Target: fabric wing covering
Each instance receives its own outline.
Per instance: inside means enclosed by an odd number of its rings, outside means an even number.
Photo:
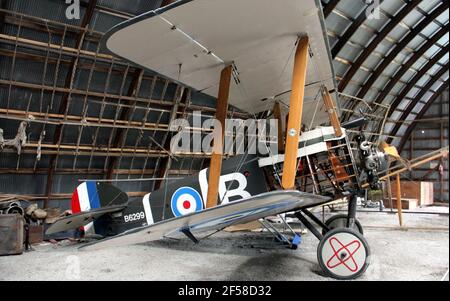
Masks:
[[[79,249],[86,250],[95,250],[107,247],[114,247],[134,244],[157,240],[180,232],[184,229],[188,229],[193,233],[215,230],[220,230],[232,225],[241,224],[249,222],[257,219],[282,213],[315,206],[329,202],[330,198],[297,191],[273,191],[246,199],[229,203],[180,217],[165,220],[155,224],[127,231],[122,234],[83,246]]]
[[[103,42],[107,49],[119,57],[211,96],[217,97],[220,73],[226,64],[234,63],[235,69],[231,86],[229,103],[239,109],[252,114],[271,109],[275,100],[282,101],[285,112],[289,103],[294,56],[297,41],[300,36],[309,35],[311,56],[308,65],[304,105],[303,123],[309,126],[318,125],[329,120],[319,93],[322,83],[330,90],[335,89],[334,73],[328,44],[325,34],[323,18],[319,1],[311,0],[283,0],[283,6],[272,0],[181,0],[167,7],[141,15],[118,25],[105,35]]]

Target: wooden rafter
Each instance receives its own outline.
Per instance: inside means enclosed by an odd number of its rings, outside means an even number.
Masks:
[[[448,72],[448,68],[444,67],[443,67],[428,81],[416,96],[409,104],[401,116],[399,120],[406,120],[412,111],[423,97],[432,87],[438,80],[440,80],[445,73]],[[391,136],[392,135],[398,134],[397,133],[400,128],[402,124],[401,123],[397,123],[393,128],[391,132]],[[388,138],[386,142],[390,143],[392,142],[392,138]]]
[[[327,18],[335,8],[338,4],[341,1],[339,0],[331,0],[326,4],[324,5],[323,12],[325,18]]]
[[[140,87],[142,82],[142,78],[144,74],[144,70],[140,69],[136,69],[134,74],[128,91],[127,96],[132,97],[137,97],[139,92]],[[115,129],[115,135],[113,132],[112,144],[112,148],[117,147],[123,143],[126,138],[126,133],[128,133],[128,129],[120,128]],[[119,109],[120,112],[118,120],[127,120],[130,124],[132,117],[137,101],[130,103],[131,106],[123,108],[121,106]],[[107,180],[112,178],[112,172],[115,168],[117,163],[117,157],[113,157],[110,161],[106,176]]]
[[[416,119],[421,119],[438,97],[441,96],[443,92],[447,89],[448,89],[449,84],[449,80],[447,79],[445,83],[441,85],[441,86],[431,97],[428,101],[426,105],[424,106],[416,117]],[[418,123],[414,123],[410,124],[402,138],[399,144],[399,153],[401,153],[405,145],[412,133],[417,124]]]
[[[420,4],[421,0],[413,0],[408,3],[398,12],[396,16],[391,19],[375,37],[369,44],[362,52],[352,65],[345,75],[343,79],[340,81],[338,89],[342,92],[359,69],[369,56],[386,37],[418,4]]]
[[[408,70],[412,66],[420,59],[425,52],[429,50],[432,46],[436,44],[437,41],[449,32],[449,28],[442,28],[436,33],[425,43],[414,53],[414,55],[409,58],[407,62],[402,65],[402,66],[388,82],[386,86],[384,87],[376,98],[375,103],[382,103],[388,94],[394,87]]]
[[[357,31],[367,18],[367,14],[366,9],[365,7],[363,10],[356,19],[354,19],[350,26],[349,26],[333,47],[331,53],[332,51],[332,57],[335,58],[342,49],[347,43],[356,31]],[[381,0],[380,2],[380,6],[381,4],[384,0]]]
[[[144,70],[138,69],[140,74],[136,74],[133,78],[132,84],[130,89],[129,94],[134,97],[138,97],[139,88],[142,81],[142,77],[144,76]],[[113,145],[117,145],[121,144],[124,145],[124,139],[126,139],[126,135],[129,130],[119,129],[114,136],[114,141]],[[106,175],[107,179],[111,179],[113,174],[113,170],[114,170],[117,164],[118,158],[113,156],[110,161],[107,173]],[[129,108],[125,110],[122,110],[120,114],[120,119],[127,119],[131,122],[132,117],[134,110],[130,110]],[[174,0],[163,0],[160,7],[166,6],[174,2]],[[171,117],[176,116],[178,109],[178,104],[176,104],[175,113],[172,109]],[[170,162],[170,158],[165,158],[166,162]],[[161,182],[157,182],[159,183],[154,183],[159,186]],[[136,105],[136,103],[133,104]]]
[[[415,86],[423,76],[425,76],[428,71],[435,67],[438,62],[442,57],[449,52],[449,45],[447,45],[436,54],[434,55],[432,59],[425,64],[414,77],[414,78],[410,80],[403,90],[398,95],[392,103],[388,116],[389,118],[399,105],[400,103],[408,94]]]
[[[46,188],[46,194],[49,198],[51,196],[53,184],[53,173],[56,167],[57,163],[57,155],[51,156],[49,165],[50,167],[47,177]],[[87,28],[89,25],[93,16],[97,2],[97,0],[90,1],[83,18],[81,27]],[[78,57],[73,59],[68,71],[67,76],[65,82],[65,87],[71,90],[76,71],[78,61]],[[59,114],[63,114],[67,116],[71,96],[71,92],[65,93],[61,99],[59,106]],[[53,139],[54,143],[60,144],[63,134],[63,130],[64,124],[56,127]],[[83,41],[84,36],[84,32],[80,32],[76,38],[75,49],[81,49]],[[47,202],[45,202],[43,207],[47,207]]]
[[[431,23],[440,15],[448,9],[449,5],[449,1],[444,1],[440,5],[429,14],[404,37],[398,42],[395,46],[383,60],[373,71],[369,78],[364,84],[360,90],[357,95],[358,98],[364,98],[376,81],[382,74],[385,69],[386,69],[402,50],[404,50],[411,41]],[[355,109],[356,103],[349,109],[353,110]],[[347,120],[351,115],[352,114],[347,114]]]

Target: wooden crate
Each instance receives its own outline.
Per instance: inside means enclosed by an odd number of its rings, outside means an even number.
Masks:
[[[418,200],[418,206],[423,206],[432,205],[434,201],[433,188],[433,182],[403,181],[401,181],[401,195],[402,199],[414,199]],[[396,188],[395,181],[391,181],[392,197],[393,199],[396,198]],[[385,200],[387,197],[385,194]]]
[[[405,198],[404,200],[403,197],[401,201],[402,205],[402,209],[409,209],[411,210],[416,208],[420,206],[418,205],[419,201],[416,199],[409,199]],[[384,199],[384,204],[385,208],[390,208],[390,203],[388,199]],[[394,210],[395,209],[397,209],[397,202],[396,198],[392,198],[392,202]]]
[[[18,214],[13,214],[9,215],[0,215],[0,255],[15,255],[22,254],[24,249],[24,220],[22,216]]]
[[[32,244],[37,244],[43,242],[44,233],[43,230],[43,226],[41,225],[31,225],[29,228],[29,243]]]

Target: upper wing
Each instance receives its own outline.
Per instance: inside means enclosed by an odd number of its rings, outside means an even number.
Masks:
[[[308,66],[304,106],[304,123],[309,125],[312,117],[316,116],[316,125],[328,120],[321,100],[316,111],[318,90],[324,83],[330,90],[335,88],[333,67],[319,2],[315,0],[283,0],[281,4],[273,0],[181,0],[170,6],[150,12],[120,24],[107,33],[103,41],[106,48],[116,55],[214,97],[218,95],[219,76],[224,64],[233,62],[237,69],[230,88],[230,98],[229,103],[246,112],[255,113],[271,109],[274,100],[280,100],[284,103],[289,103],[295,48],[298,37],[305,34],[309,36],[312,56]]]
[[[229,203],[181,217],[162,221],[152,225],[139,228],[128,231],[114,237],[108,238],[101,241],[86,245],[80,248],[87,250],[94,250],[106,247],[126,245],[146,242],[160,239],[173,233],[188,229],[192,232],[197,232],[213,230],[219,230],[235,224],[239,224],[249,222],[264,217],[318,205],[330,201],[330,198],[297,191],[275,191],[262,194],[243,200]]]
[[[127,205],[115,205],[113,206],[109,206],[88,211],[79,213],[62,218],[58,220],[47,229],[46,234],[50,235],[56,233],[69,230],[70,229],[75,229],[82,226],[86,225],[104,215],[104,214],[117,212],[123,210]]]

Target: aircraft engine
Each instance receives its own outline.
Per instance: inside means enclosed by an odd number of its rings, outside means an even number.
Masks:
[[[381,184],[379,178],[380,172],[387,170],[388,164],[387,155],[378,148],[378,146],[366,140],[365,136],[362,134],[355,136],[355,140],[358,145],[358,151],[360,162],[360,168],[362,172],[366,175],[367,179],[366,179],[369,184],[371,189],[377,190],[381,189]]]

